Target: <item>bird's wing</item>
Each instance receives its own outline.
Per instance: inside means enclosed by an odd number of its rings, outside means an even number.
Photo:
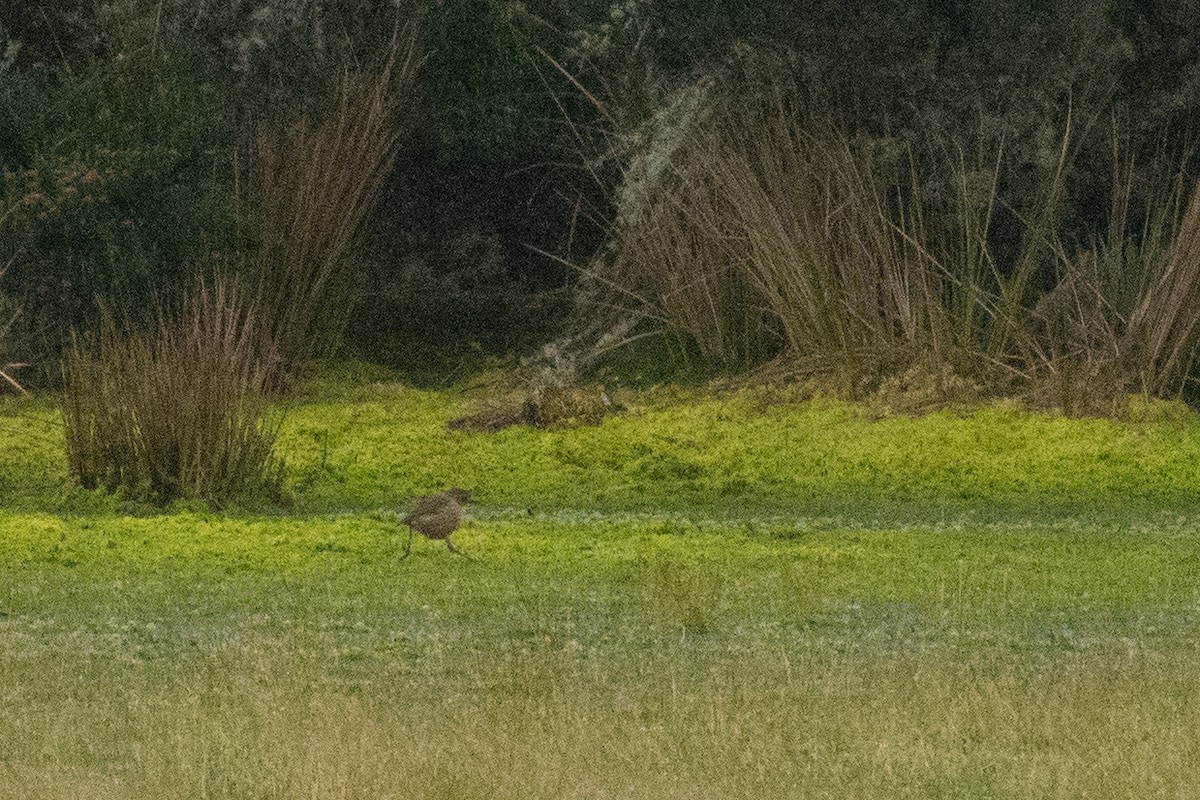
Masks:
[[[445,505],[447,498],[443,496],[446,493],[440,493],[436,495],[417,498],[402,521],[405,525],[420,517],[438,512]]]

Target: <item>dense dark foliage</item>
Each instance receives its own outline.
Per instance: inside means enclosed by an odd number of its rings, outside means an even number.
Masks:
[[[793,52],[813,95],[883,154],[875,169],[894,168],[897,183],[908,179],[910,153],[942,148],[1004,148],[989,239],[1001,266],[1019,259],[1021,222],[1039,206],[1040,177],[1055,160],[1069,120],[1073,149],[1055,234],[1070,247],[1085,247],[1110,225],[1115,138],[1124,159],[1178,165],[1189,147],[1189,122],[1200,102],[1200,35],[1194,33],[1198,2],[929,2],[795,3],[782,0],[527,0],[428,0],[420,9],[426,54],[412,135],[385,188],[358,282],[362,312],[350,325],[350,344],[365,355],[391,361],[524,347],[547,335],[575,273],[526,245],[586,264],[610,230],[629,135],[656,110],[672,88],[746,48]],[[48,4],[7,3],[0,16],[0,266],[8,265],[1,289],[24,310],[6,346],[50,376],[68,329],[94,326],[97,296],[126,313],[146,308],[152,292],[177,288],[216,252],[234,254],[253,240],[236,211],[235,157],[252,116],[318,108],[342,63],[362,61],[383,46],[397,11],[390,0],[197,7],[191,3],[138,0],[99,4],[65,1]],[[1135,226],[1153,184],[1131,186],[1129,225]],[[920,176],[934,197],[948,177],[929,167]],[[1045,270],[1030,283],[1035,291],[1052,287],[1056,276]]]

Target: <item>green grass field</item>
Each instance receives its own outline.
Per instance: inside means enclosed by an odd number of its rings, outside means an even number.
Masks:
[[[445,431],[463,398],[384,384],[309,396],[285,410],[281,442],[295,499],[287,509],[244,508],[215,513],[181,503],[167,514],[70,488],[55,407],[47,399],[0,402],[0,693],[0,798],[1110,798],[1198,796],[1200,763],[1200,422],[1176,406],[1147,406],[1123,423],[1029,415],[1003,407],[878,421],[840,404],[766,405],[749,392],[718,400],[662,392],[600,427],[474,435]],[[470,563],[425,540],[399,565],[402,535],[390,512],[412,495],[455,483],[473,489],[481,506],[454,540],[479,560]]]

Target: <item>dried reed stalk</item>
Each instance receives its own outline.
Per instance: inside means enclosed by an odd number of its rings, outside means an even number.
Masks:
[[[379,197],[382,186],[395,161],[414,90],[419,61],[419,38],[416,23],[396,27],[383,59],[371,69],[344,69],[330,110],[316,125],[303,118],[282,127],[267,119],[259,125],[251,170],[252,217],[257,221],[260,240],[257,261],[259,306],[269,339],[286,368],[294,368],[315,357],[327,356],[337,345],[349,318],[355,249]]]
[[[266,377],[255,308],[228,279],[218,278],[211,287],[201,283],[173,315],[161,309],[151,330],[125,331],[106,310],[97,334],[86,339],[74,335],[64,359],[64,415],[69,467],[84,487],[120,491],[132,499],[164,504],[178,498],[196,498],[220,504],[238,497],[262,495],[278,499],[282,493],[282,464],[273,456],[274,429],[264,421],[265,405],[261,392]]]
[[[1130,317],[1123,344],[1128,380],[1142,385],[1135,387],[1156,395],[1177,395],[1195,364],[1200,346],[1200,181],[1194,188],[1189,202],[1174,232],[1173,239],[1157,272],[1147,284]]]

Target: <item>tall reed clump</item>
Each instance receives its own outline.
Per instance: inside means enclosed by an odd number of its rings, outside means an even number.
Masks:
[[[1163,223],[1149,223],[1142,239],[1140,254],[1143,284],[1120,343],[1124,377],[1129,388],[1160,396],[1178,396],[1184,392],[1185,385],[1192,376],[1200,356],[1200,181],[1193,188],[1187,201],[1181,202],[1186,190],[1179,192],[1174,206],[1176,213],[1168,217],[1165,239],[1154,235],[1153,227],[1163,227]]]
[[[0,268],[0,379],[20,393],[24,393],[25,389],[10,373],[25,365],[11,360],[13,346],[10,340],[10,333],[20,316],[21,310],[19,306],[10,299],[4,289],[3,281],[7,265]],[[1,222],[4,215],[0,215]]]
[[[315,123],[304,117],[286,125],[266,116],[257,123],[255,145],[250,152],[246,216],[254,222],[258,239],[254,266],[258,282],[258,309],[264,331],[286,369],[295,369],[311,359],[329,355],[339,342],[349,318],[355,249],[396,157],[414,93],[419,60],[419,33],[415,21],[395,30],[382,60],[371,68],[343,70],[331,105]]]
[[[894,211],[885,206],[883,191],[855,140],[831,121],[808,110],[787,105],[803,101],[799,87],[776,84],[771,95],[758,101],[768,113],[727,115],[722,140],[745,143],[739,148],[712,151],[712,176],[719,183],[733,213],[725,218],[724,238],[742,243],[737,265],[759,291],[783,335],[790,359],[817,363],[853,364],[912,360],[919,352],[945,358],[954,349],[943,305],[943,277],[923,254],[905,241]]]
[[[283,499],[283,463],[272,453],[277,426],[267,421],[262,389],[267,377],[257,326],[260,312],[229,279],[217,278],[211,286],[200,283],[174,314],[159,308],[156,324],[151,329],[124,330],[107,310],[95,336],[73,336],[64,358],[64,414],[69,468],[85,488],[122,492],[127,498],[163,505],[177,499],[198,499],[221,505],[236,499]]]
[[[705,113],[656,118],[655,125],[678,124],[669,136],[659,131],[625,177],[648,185],[638,193],[626,185],[621,196],[639,199],[637,215],[624,215],[618,230],[621,242],[615,262],[615,281],[630,293],[644,297],[675,333],[694,345],[708,366],[733,372],[753,366],[781,352],[790,360],[816,367],[905,362],[920,356],[952,361],[975,331],[963,331],[954,314],[977,314],[977,301],[968,296],[973,284],[954,275],[933,256],[918,210],[909,209],[887,183],[875,177],[865,147],[814,105],[786,65],[750,61],[732,64],[709,82]],[[655,152],[659,141],[670,143],[670,152]]]
[[[1028,313],[1030,372],[1035,377],[1048,376],[1059,385],[1060,405],[1069,412],[1085,395],[1120,406],[1127,391],[1174,399],[1187,392],[1200,360],[1200,187],[1185,169],[1190,157],[1159,152],[1145,164],[1136,164],[1131,148],[1114,132],[1112,195],[1107,232],[1090,247],[1067,257],[1060,243],[1059,276],[1054,286],[1039,297]]]
[[[695,153],[709,131],[709,119],[720,110],[714,110],[713,81],[701,81],[680,90],[648,121],[639,137],[644,145],[635,153],[617,192],[616,250],[612,265],[612,285],[618,288],[617,304],[644,303],[665,325],[668,333],[684,343],[683,352],[694,350],[705,367],[734,372],[756,364],[779,349],[780,340],[758,292],[736,265],[736,243],[721,236],[724,217],[731,212],[728,202],[706,171],[708,164]]]

